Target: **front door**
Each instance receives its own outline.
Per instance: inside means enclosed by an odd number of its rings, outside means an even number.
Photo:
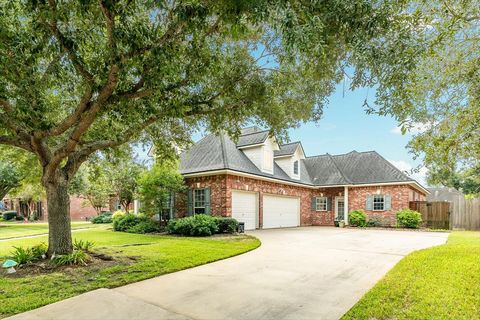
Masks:
[[[344,198],[342,197],[336,197],[335,200],[335,220],[345,220],[344,217],[344,208],[345,210],[344,203]]]

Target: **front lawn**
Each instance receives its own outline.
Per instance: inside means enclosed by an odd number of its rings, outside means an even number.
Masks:
[[[453,232],[449,237],[447,244],[432,248],[414,252],[403,259],[379,282],[345,315],[342,319],[480,319],[480,232]]]
[[[12,238],[16,237],[29,236],[39,235],[48,233],[48,223],[38,223],[8,222],[6,223],[0,223],[0,240]],[[91,228],[95,228],[100,225],[95,225],[89,222],[72,222],[71,224],[72,230],[78,229]]]
[[[104,265],[94,265],[84,268],[67,268],[60,272],[46,274],[21,277],[0,276],[0,318],[13,314],[29,310],[77,295],[81,293],[103,287],[110,288],[119,286],[164,274],[196,266],[243,253],[258,247],[260,243],[258,239],[248,236],[233,236],[202,238],[195,238],[152,235],[144,235],[115,232],[101,228],[73,232],[73,238],[93,241],[95,245],[94,250],[113,256],[118,260]],[[0,241],[0,257],[7,257],[13,246],[30,246],[47,241],[46,237]]]

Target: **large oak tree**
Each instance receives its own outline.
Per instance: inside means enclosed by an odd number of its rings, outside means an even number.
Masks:
[[[77,0],[0,0],[0,143],[24,150],[38,159],[42,173],[41,183],[46,190],[49,222],[49,253],[63,254],[71,251],[68,185],[83,162],[97,152],[118,147],[129,141],[151,140],[155,143],[157,152],[167,152],[174,146],[189,140],[189,134],[200,125],[214,132],[222,130],[236,136],[242,123],[253,121],[269,127],[278,134],[300,122],[320,119],[323,105],[337,82],[344,78],[344,69],[355,66],[359,81],[367,83],[377,74],[367,72],[380,55],[372,53],[394,26],[403,26],[403,1],[332,0],[324,1],[275,1],[261,0],[225,1]]]

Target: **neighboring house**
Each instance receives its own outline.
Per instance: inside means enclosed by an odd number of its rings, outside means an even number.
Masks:
[[[48,221],[48,216],[47,205],[46,200],[42,201],[38,201],[30,203],[25,202],[18,198],[12,199],[4,199],[5,206],[10,210],[18,211],[17,212],[19,216],[28,217],[29,211],[34,212],[38,220],[43,221]],[[92,206],[87,203],[85,199],[76,196],[70,195],[70,217],[72,221],[84,221],[98,215],[96,211]]]
[[[432,202],[441,201],[445,201],[452,202],[459,197],[459,196],[463,198],[464,194],[461,192],[453,188],[443,187],[439,187],[435,188],[428,188],[428,191],[431,193],[427,195],[426,200],[427,201]]]
[[[287,227],[310,225],[334,225],[334,220],[344,220],[348,224],[348,212],[352,210],[363,209],[369,217],[376,217],[386,225],[394,225],[396,211],[409,207],[409,202],[415,200],[424,200],[428,191],[417,182],[400,171],[376,152],[352,152],[340,155],[332,155],[328,154],[306,157],[300,141],[278,146],[275,137],[269,136],[269,132],[253,127],[244,129],[236,144],[226,135],[208,135],[181,154],[180,170],[189,189],[186,196],[177,196],[176,205],[176,213],[178,217],[197,214],[210,214],[218,216],[230,216],[245,224],[246,229]]]

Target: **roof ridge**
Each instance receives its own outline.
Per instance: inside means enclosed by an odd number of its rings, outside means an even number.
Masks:
[[[302,142],[300,141],[296,141],[292,142],[286,143],[279,145],[281,146],[295,144],[299,144]]]
[[[343,179],[347,182],[352,184],[352,180],[351,182],[350,179],[348,179],[340,169],[337,164],[333,158],[333,156],[329,154],[328,153],[329,158],[330,158],[334,165],[337,169],[341,175]]]
[[[228,161],[227,154],[225,146],[225,139],[224,134],[221,134],[220,137],[220,141],[221,145],[222,155],[223,163],[225,168],[228,168]]]
[[[239,135],[241,136],[246,136],[256,134],[263,133],[271,130],[267,129],[266,129],[265,130],[249,133]]]

